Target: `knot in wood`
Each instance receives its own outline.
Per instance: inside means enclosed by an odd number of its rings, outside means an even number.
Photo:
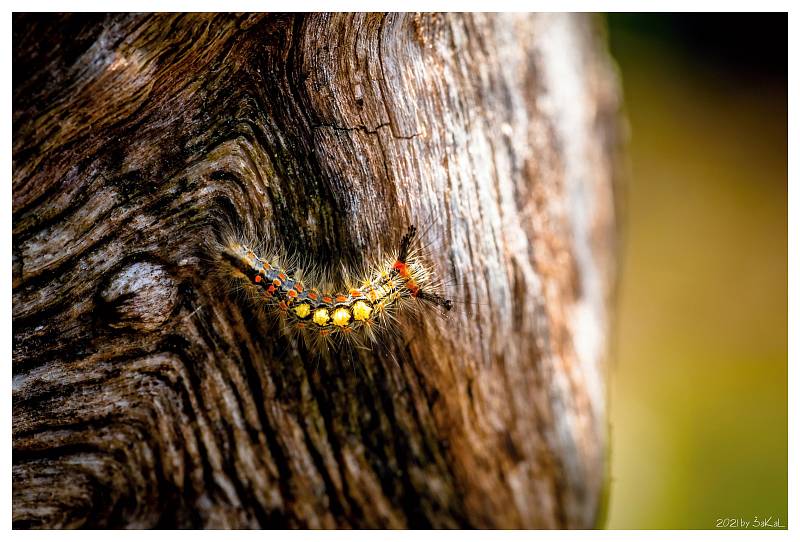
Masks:
[[[139,260],[117,271],[110,277],[100,292],[101,305],[100,314],[106,319],[105,324],[113,328],[129,328],[151,332],[159,327],[168,319],[174,308],[178,298],[178,288],[174,280],[162,265]]]

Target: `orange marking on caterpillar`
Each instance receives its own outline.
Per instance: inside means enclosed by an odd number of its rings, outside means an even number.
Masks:
[[[322,299],[323,302],[328,303],[330,303],[334,300],[329,296],[323,296]]]
[[[274,278],[272,282],[275,287],[280,287],[282,283],[278,278]]]
[[[410,272],[409,267],[405,262],[396,261],[393,265],[393,269],[397,271],[403,278],[407,278],[410,276]]]
[[[312,300],[316,301],[318,299],[318,295],[314,292],[310,292],[309,294],[308,292],[308,297]]]
[[[336,296],[336,302],[341,303],[343,303],[347,301],[347,297],[343,295],[340,294]]]
[[[262,280],[262,278],[260,274],[254,277],[254,281],[257,283],[260,283]]]
[[[298,294],[296,290],[292,289],[289,289],[287,292],[287,296],[291,298],[296,298]]]

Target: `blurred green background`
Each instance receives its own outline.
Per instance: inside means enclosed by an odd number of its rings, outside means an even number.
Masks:
[[[607,16],[611,49],[621,74],[630,129],[631,175],[623,197],[623,254],[615,351],[610,369],[611,479],[606,528],[695,528],[714,529],[718,518],[771,518],[787,524],[787,355],[787,18],[785,14],[701,15],[617,14]]]

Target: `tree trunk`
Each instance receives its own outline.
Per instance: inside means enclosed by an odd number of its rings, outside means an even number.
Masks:
[[[598,520],[606,474],[605,374],[615,273],[614,179],[618,173],[619,94],[598,21],[587,16],[419,14],[201,15],[15,15],[13,19],[13,517],[15,527],[375,527],[590,528]],[[280,332],[275,319],[226,289],[206,242],[227,228],[255,231],[281,250],[327,270],[351,269],[394,248],[409,224],[418,224],[434,270],[447,281],[455,306],[445,319],[432,313],[403,319],[370,350],[341,347],[318,351]]]

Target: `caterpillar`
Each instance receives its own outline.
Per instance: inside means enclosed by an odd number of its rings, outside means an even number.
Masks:
[[[353,281],[337,291],[322,284],[313,284],[307,281],[303,271],[281,263],[277,256],[267,257],[258,254],[252,246],[235,239],[222,244],[221,255],[246,290],[265,308],[277,314],[286,330],[300,334],[309,342],[318,345],[341,339],[359,344],[377,341],[379,331],[390,327],[400,313],[411,312],[425,305],[449,312],[454,304],[442,295],[440,284],[422,257],[422,248],[414,243],[417,238],[416,226],[411,225],[403,236],[396,254],[381,260],[366,271],[360,280]]]

